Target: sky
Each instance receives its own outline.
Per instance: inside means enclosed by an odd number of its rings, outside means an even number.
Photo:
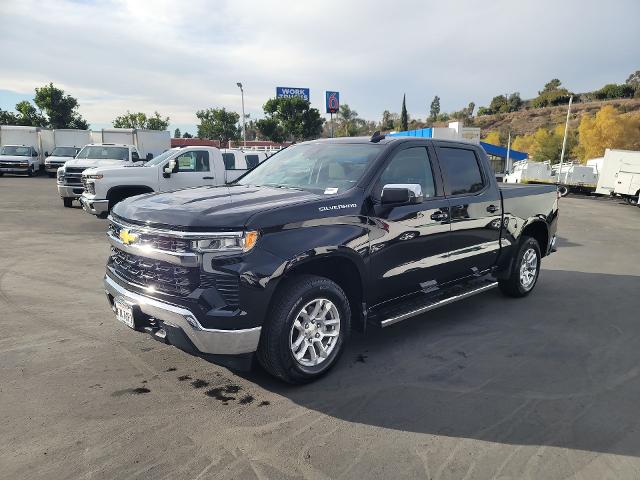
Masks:
[[[426,118],[433,95],[441,97],[441,111],[459,110],[472,101],[478,106],[488,104],[493,96],[518,91],[523,98],[532,98],[551,78],[558,78],[574,93],[594,90],[608,83],[622,83],[631,72],[640,69],[640,2],[636,0],[541,0],[359,1],[181,0],[0,0],[0,108],[12,110],[17,101],[33,99],[34,88],[52,82],[80,100],[80,112],[93,128],[109,127],[115,117],[127,111],[158,112],[171,118],[171,127],[195,133],[195,110],[217,106],[241,112],[240,92],[236,82],[244,84],[246,112],[253,118],[261,117],[264,102],[275,95],[276,86],[310,88],[312,105],[324,112],[324,90],[339,90],[341,103],[347,103],[364,119],[379,120],[384,109],[399,113],[404,93],[411,118]]]

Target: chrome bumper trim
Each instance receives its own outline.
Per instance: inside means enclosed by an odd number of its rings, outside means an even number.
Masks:
[[[83,184],[79,184],[75,186],[66,185],[62,184],[57,184],[58,191],[60,196],[68,198],[70,197],[75,198],[79,198],[84,190]],[[83,191],[79,193],[75,193],[73,189],[79,189]]]
[[[85,212],[95,215],[99,215],[108,211],[109,200],[90,200],[81,195],[79,200]]]
[[[111,245],[125,252],[130,254],[153,259],[185,267],[198,267],[200,258],[196,253],[180,253],[157,249],[147,246],[126,245],[118,238],[117,238],[108,231],[107,236]]]
[[[180,328],[200,352],[210,354],[234,355],[253,352],[257,350],[261,332],[261,327],[238,330],[205,329],[190,310],[147,297],[127,290],[112,280],[108,275],[104,277],[105,293],[113,298],[120,297],[126,302],[136,306],[144,313],[171,326]]]

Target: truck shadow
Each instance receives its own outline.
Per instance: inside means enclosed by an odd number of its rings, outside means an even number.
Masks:
[[[640,277],[543,270],[538,290],[526,299],[507,299],[495,290],[382,330],[371,329],[365,335],[355,334],[339,363],[325,378],[309,385],[295,387],[281,384],[259,369],[247,375],[248,379],[302,406],[345,421],[396,430],[474,439],[517,445],[543,445],[635,456],[640,456],[640,417],[637,410],[640,393],[640,332],[636,296],[640,286]]]

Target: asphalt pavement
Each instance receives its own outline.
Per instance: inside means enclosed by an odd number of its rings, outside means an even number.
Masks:
[[[558,252],[546,259],[536,291],[525,299],[507,299],[495,290],[383,329],[355,335],[336,368],[319,382],[300,387],[286,386],[259,370],[239,375],[130,330],[115,320],[103,293],[102,278],[109,249],[105,236],[106,223],[76,208],[64,209],[53,179],[3,176],[0,185],[0,477],[14,479],[138,478],[197,479],[379,478],[480,479],[640,479],[640,210],[614,200],[572,196],[561,199]]]

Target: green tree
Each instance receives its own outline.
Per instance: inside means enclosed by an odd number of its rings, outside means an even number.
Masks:
[[[540,108],[564,104],[568,103],[571,93],[566,88],[562,87],[559,79],[553,79],[544,86],[543,90],[538,92],[540,95],[531,101],[531,106],[534,108]]]
[[[594,97],[599,100],[606,100],[620,98],[632,98],[635,92],[633,86],[628,84],[608,84],[596,91],[592,93]]]
[[[218,109],[214,108],[210,108],[205,110],[200,110],[196,112],[196,117],[201,121],[197,128],[197,136],[200,138],[219,140],[221,146],[227,146],[231,140],[238,141],[241,136],[241,130],[238,124],[240,117],[238,113],[226,110],[225,108]]]
[[[186,132],[184,132],[184,135],[183,133],[182,138],[193,138],[193,137],[190,133]]]
[[[358,117],[357,111],[351,109],[348,104],[341,104],[337,113],[338,127],[338,136],[354,136],[358,135],[362,127],[365,122]]]
[[[0,125],[18,125],[18,119],[15,113],[8,111],[7,111],[0,109]]]
[[[181,132],[179,128],[176,128],[174,131],[174,138],[181,138]]]
[[[382,115],[382,120],[380,126],[380,131],[390,131],[394,129],[397,121],[399,117],[397,113],[392,113],[387,110],[385,110]]]
[[[430,107],[430,113],[429,120],[434,121],[435,121],[438,116],[440,112],[440,100],[439,96],[436,95],[432,101]]]
[[[492,98],[489,107],[491,114],[502,113],[507,113],[509,110],[508,100],[507,96],[503,95],[499,95]]]
[[[47,118],[47,126],[58,129],[67,128],[87,129],[89,125],[80,115],[77,111],[78,105],[77,99],[69,95],[65,94],[64,90],[57,88],[52,83],[40,88],[36,88],[35,92],[34,102],[38,108],[46,114]]]
[[[321,136],[324,120],[317,109],[311,107],[309,101],[296,97],[289,98],[273,98],[268,100],[263,107],[265,118],[258,121],[256,125],[262,136],[276,142],[281,142],[285,140],[306,140]]]
[[[33,104],[25,100],[18,103],[15,108],[19,115],[15,117],[17,120],[16,124],[26,126],[45,127],[48,123],[47,119],[37,110]]]
[[[166,130],[169,125],[169,117],[162,118],[158,112],[154,112],[154,115],[149,117],[143,112],[133,112],[127,111],[126,114],[116,117],[112,123],[115,128],[130,128],[156,130]]]
[[[402,131],[407,131],[408,129],[408,122],[409,124],[408,114],[406,106],[406,94],[403,94],[402,109],[401,107],[400,127]]]

